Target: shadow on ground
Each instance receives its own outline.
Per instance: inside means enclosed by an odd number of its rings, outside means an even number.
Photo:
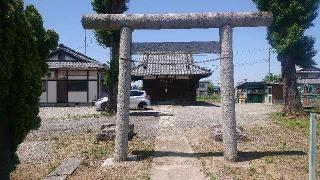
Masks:
[[[257,159],[260,159],[264,157],[279,156],[304,156],[308,154],[302,151],[255,151],[251,151],[245,152],[239,151],[238,156],[238,162],[242,162],[249,161]],[[132,154],[139,155],[145,158],[149,157],[144,155],[150,155],[154,157],[166,157],[170,156],[177,157],[218,157],[223,156],[223,152],[214,152],[194,153],[184,153],[180,152],[160,151],[133,151]]]
[[[130,112],[130,116],[151,116],[155,117],[166,116],[173,116],[173,114],[170,114],[158,112],[142,111],[136,111],[134,112]]]
[[[187,104],[182,104],[182,106],[201,106],[216,107],[221,107],[221,106],[211,103],[203,101],[198,101],[196,102],[195,102]]]

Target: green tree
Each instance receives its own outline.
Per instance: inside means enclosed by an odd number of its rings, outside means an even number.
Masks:
[[[262,81],[268,83],[278,83],[282,82],[282,75],[280,74],[278,75],[270,73],[271,74],[268,74],[264,77]]]
[[[312,37],[304,35],[306,30],[313,25],[312,22],[317,16],[317,10],[319,6],[319,0],[253,0],[259,10],[264,11],[269,11],[273,13],[273,23],[268,27],[267,38],[270,44],[278,53],[278,59],[281,63],[282,75],[282,79],[284,83],[284,108],[283,110],[286,115],[293,115],[297,113],[303,113],[303,109],[297,89],[296,74],[295,66],[306,67],[316,64],[312,59],[316,53],[314,46],[315,41]]]
[[[44,30],[42,17],[34,7],[30,5],[25,8],[22,0],[2,0],[0,3],[0,116],[0,179],[9,179],[9,174],[14,168],[18,161],[16,154],[17,147],[23,140],[30,130],[37,128],[40,124],[40,119],[38,116],[39,106],[39,97],[41,93],[41,77],[46,73],[47,69],[46,60],[50,51],[57,47],[58,41],[58,34],[51,30]]]
[[[209,95],[213,94],[214,88],[213,84],[214,83],[210,82],[209,81],[207,89],[208,95]]]
[[[102,46],[106,48],[111,48],[111,59],[109,65],[109,69],[107,69],[104,79],[104,84],[106,88],[106,92],[108,97],[108,102],[105,110],[111,113],[116,112],[117,108],[118,76],[118,68],[119,54],[120,34],[120,30],[96,30],[95,35],[97,42]],[[92,4],[94,11],[98,13],[109,14],[121,14],[125,12],[128,8],[128,4],[129,0],[92,0],[91,4]]]

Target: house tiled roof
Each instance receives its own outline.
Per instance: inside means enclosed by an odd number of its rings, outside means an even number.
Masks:
[[[179,53],[175,54],[167,54],[155,53],[153,54],[142,54],[140,60],[140,64],[132,68],[132,76],[141,77],[151,75],[155,76],[160,75],[197,75],[201,77],[201,78],[205,77],[209,77],[212,73],[210,70],[203,68],[199,66],[194,63],[192,55],[190,54]]]
[[[105,67],[102,64],[94,62],[83,62],[61,61],[49,61],[47,63],[50,69],[63,68],[70,68],[83,69],[87,69],[94,68],[99,69]]]
[[[320,69],[316,67],[312,66],[313,67],[304,68],[297,71],[297,73],[320,73]]]
[[[297,83],[300,84],[320,84],[320,79],[297,79]]]
[[[253,89],[257,89],[261,88],[260,89],[265,87],[266,83],[264,82],[245,82],[241,84],[240,84],[237,86],[235,87],[238,89],[243,89],[248,88]]]
[[[63,53],[74,58],[74,60],[48,60],[47,62],[50,69],[61,68],[66,68],[83,69],[87,69],[91,68],[98,69],[102,69],[106,68],[106,65],[99,62],[87,56],[68,47],[62,44],[59,44],[57,50],[53,52],[48,56],[51,57],[52,57],[56,55],[56,54]]]

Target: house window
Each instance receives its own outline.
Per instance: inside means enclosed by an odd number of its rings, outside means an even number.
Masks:
[[[46,81],[42,81],[42,92],[46,92],[47,91],[46,88],[47,90],[46,85]]]
[[[268,88],[268,94],[272,94],[272,88]]]
[[[205,84],[201,83],[199,85],[200,88],[205,88]]]
[[[84,80],[80,80],[78,81],[68,81],[68,91],[75,91],[75,92],[79,91],[83,92],[84,91],[88,91],[88,81]]]

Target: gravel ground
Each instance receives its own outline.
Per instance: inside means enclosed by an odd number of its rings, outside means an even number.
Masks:
[[[19,147],[17,153],[19,157],[19,159],[21,163],[30,162],[37,162],[37,163],[46,161],[50,160],[52,152],[51,145],[51,143],[47,141],[33,141],[31,142],[25,142],[19,145]]]
[[[209,128],[213,126],[221,123],[221,107],[218,105],[209,104],[206,106],[201,105],[189,106],[174,106],[174,114],[178,120],[176,120],[178,127],[186,129],[191,128]],[[268,122],[268,116],[271,112],[275,112],[277,108],[274,106],[270,106],[262,104],[236,104],[236,117],[237,125],[240,126],[246,125],[247,127],[251,127],[257,125],[257,124],[262,125]]]
[[[73,136],[79,135],[80,139],[83,134],[90,133],[95,134],[103,123],[115,123],[115,116],[101,116],[100,112],[97,112],[94,107],[41,107],[39,115],[42,120],[42,123],[39,129],[30,132],[25,142],[20,145],[18,151],[18,155],[22,162],[23,163],[38,162],[45,161],[49,162],[50,158],[53,154],[50,150],[55,140],[54,138],[70,134]],[[139,137],[147,138],[152,140],[155,138],[157,131],[160,117],[165,116],[173,116],[175,125],[177,128],[181,128],[187,130],[188,134],[194,137],[201,136],[201,131],[208,130],[213,126],[218,124],[221,120],[221,107],[218,105],[207,104],[205,105],[183,106],[167,106],[163,108],[162,106],[156,106],[149,110],[144,111],[130,110],[130,123],[135,124],[135,131]],[[261,125],[268,123],[268,114],[277,110],[272,106],[268,106],[261,104],[236,104],[236,117],[238,125],[254,126],[258,124]],[[169,114],[162,110],[167,108],[173,109]]]
[[[91,115],[98,114],[100,113],[95,110],[95,107],[91,106],[82,106],[78,107],[40,107],[39,116],[40,116],[42,120],[53,119],[63,119],[78,116]]]
[[[42,136],[54,134],[69,133],[79,133],[89,131],[97,131],[103,123],[115,123],[115,116],[109,116],[94,118],[95,117],[85,118],[74,118],[88,115],[99,114],[94,107],[41,107],[39,115],[42,120],[41,127],[37,130],[31,132],[29,136]],[[178,127],[183,128],[208,128],[218,124],[221,122],[221,108],[219,105],[207,104],[207,106],[202,105],[186,106],[172,106],[173,110],[173,114],[177,120],[176,122]],[[261,104],[236,104],[236,116],[237,124],[241,126],[245,124],[247,126],[254,126],[257,124],[261,125],[267,122],[268,114],[269,114],[277,109],[273,106],[269,106]],[[162,112],[160,107],[155,106],[154,109],[143,111],[134,110],[130,112],[130,123],[133,123],[139,136],[148,137],[154,137],[154,134],[158,126],[158,121],[160,116],[168,116]]]
[[[218,124],[221,120],[221,107],[218,105],[207,104],[207,106],[202,105],[188,106],[169,106],[173,109],[172,114],[164,114],[161,110],[161,106],[156,106],[149,110],[143,111],[132,110],[130,113],[130,123],[134,124],[137,135],[141,137],[154,138],[158,127],[158,121],[161,116],[175,116],[177,127],[186,129],[195,128],[195,129],[202,128],[209,128]],[[78,117],[96,114],[101,114],[97,112],[94,107],[41,107],[39,115],[41,117],[42,121],[40,128],[29,133],[28,138],[31,140],[46,137],[57,136],[65,134],[79,134],[87,132],[97,132],[103,123],[115,123],[115,116],[107,116],[95,118],[94,117],[86,118],[80,118]],[[238,125],[246,124],[248,126],[253,126],[257,124],[261,124],[266,123],[267,115],[276,110],[273,107],[261,104],[237,104],[236,109],[236,117]],[[28,149],[23,143],[23,149]],[[38,157],[42,156],[40,152]]]
[[[101,117],[100,112],[96,111],[94,107],[41,107],[39,115],[42,120],[41,125],[37,130],[34,130],[29,133],[26,140],[19,147],[17,153],[22,162],[35,162],[48,160],[52,154],[50,148],[53,142],[52,139],[64,135],[70,134],[75,135],[79,134],[79,136],[84,133],[97,133],[103,123],[115,123],[116,117],[114,116],[103,116]],[[130,124],[135,124],[135,131],[139,137],[154,139],[157,128],[160,111],[151,109],[150,110],[142,111],[132,110],[130,113]],[[89,116],[94,114],[100,115],[95,118]]]
[[[45,107],[40,109],[39,115],[42,121],[40,128],[29,133],[28,138],[33,138],[45,136],[67,134],[65,133],[70,133],[74,134],[86,132],[97,132],[100,128],[102,124],[107,123],[115,123],[116,117],[114,116],[104,116],[95,118],[91,117],[87,118],[86,116],[95,114],[100,116],[100,112],[96,111],[93,107]],[[145,137],[153,137],[154,133],[157,128],[158,121],[160,112],[156,110],[151,109],[144,111],[132,110],[130,113],[130,124],[134,124],[136,133],[140,136]]]

